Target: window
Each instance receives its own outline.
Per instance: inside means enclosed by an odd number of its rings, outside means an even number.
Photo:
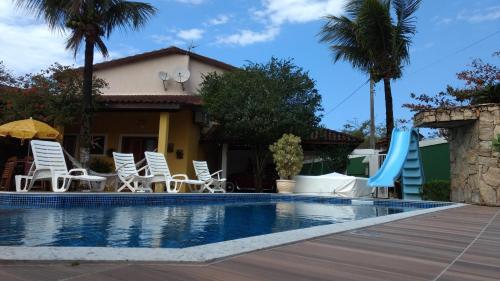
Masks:
[[[126,137],[125,135],[122,139],[121,151],[124,153],[133,153],[136,161],[138,161],[144,158],[144,151],[154,151],[157,147],[157,137]]]

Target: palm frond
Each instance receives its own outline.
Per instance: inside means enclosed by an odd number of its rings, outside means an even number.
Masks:
[[[54,29],[62,31],[65,27],[67,16],[65,11],[69,4],[70,5],[72,1],[58,0],[15,0],[15,6],[20,9],[24,9],[29,12],[33,14],[36,18],[45,20],[51,29]]]
[[[107,48],[105,44],[100,37],[98,37],[95,43],[97,48],[104,57],[108,57],[109,55],[108,49]]]
[[[411,40],[412,36],[416,33],[416,23],[414,14],[420,6],[422,0],[394,0],[395,13],[397,18],[397,22],[394,27],[393,56],[405,64],[409,63],[409,48],[411,44]]]
[[[124,28],[137,29],[145,25],[149,18],[153,16],[156,12],[158,10],[151,5],[147,3],[136,2],[128,1],[123,1],[115,0],[113,4],[109,6],[103,14],[102,19],[103,17],[103,28],[107,36],[116,28]]]
[[[74,30],[66,41],[66,49],[74,51],[73,52],[74,57],[76,57],[80,49],[82,43],[85,38],[85,35],[83,30]]]
[[[330,44],[330,48],[335,62],[342,60],[350,62],[354,67],[366,72],[370,67],[370,62],[366,52],[362,48],[358,38],[358,27],[356,23],[347,17],[343,16],[339,17],[330,15],[326,17],[327,21],[323,26],[319,34],[321,42]]]

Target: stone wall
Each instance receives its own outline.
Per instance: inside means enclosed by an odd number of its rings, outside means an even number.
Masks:
[[[414,117],[416,127],[446,128],[449,130],[451,189],[451,200],[455,202],[462,202],[493,206],[500,206],[500,153],[493,150],[492,145],[493,137],[500,133],[500,104],[485,104],[471,107],[421,112]]]

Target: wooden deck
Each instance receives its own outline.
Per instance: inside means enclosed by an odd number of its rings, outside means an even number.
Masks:
[[[469,206],[429,214],[358,230],[242,255],[206,264],[112,263],[84,263],[72,266],[68,263],[36,263],[4,262],[0,264],[0,281],[34,280],[38,281],[51,280],[100,280],[104,281],[129,280],[147,281],[164,280],[229,280],[233,281],[278,280],[292,281],[297,280],[450,280],[500,280],[500,208]]]

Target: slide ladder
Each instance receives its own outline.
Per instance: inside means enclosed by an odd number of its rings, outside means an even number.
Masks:
[[[376,175],[369,178],[368,185],[372,187],[394,187],[394,182],[401,177],[403,199],[410,200],[421,200],[420,190],[424,182],[424,177],[419,148],[419,135],[417,129],[404,130],[394,129],[386,159]]]
[[[402,170],[402,176],[401,174],[403,189],[403,199],[410,200],[421,200],[420,190],[423,184],[423,172],[419,150],[419,145],[418,134],[410,138],[410,143],[408,152]]]

